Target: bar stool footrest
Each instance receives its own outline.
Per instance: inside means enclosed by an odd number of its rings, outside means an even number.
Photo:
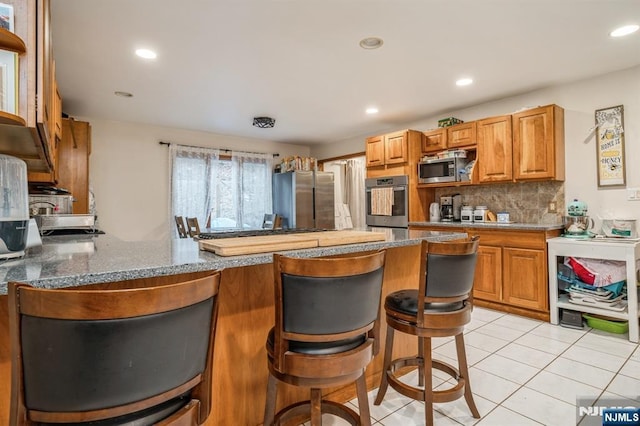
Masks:
[[[400,381],[395,372],[405,367],[409,367],[413,366],[420,367],[424,367],[424,359],[417,357],[404,357],[392,361],[386,373],[389,385],[395,390],[405,396],[417,400],[425,401],[425,389],[412,386]],[[451,402],[460,398],[464,395],[466,380],[460,376],[458,369],[447,363],[436,359],[432,360],[432,367],[448,374],[457,381],[456,385],[450,388],[442,390],[432,390],[433,396],[433,403]]]
[[[296,403],[283,408],[276,414],[273,425],[288,424],[291,420],[296,419],[296,423],[302,424],[310,420],[311,400]],[[332,401],[322,400],[321,405],[321,414],[331,414],[340,417],[354,426],[358,426],[362,424],[359,414],[350,408],[342,404]]]

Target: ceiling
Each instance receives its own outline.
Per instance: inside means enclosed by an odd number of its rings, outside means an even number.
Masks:
[[[307,145],[327,143],[399,129],[405,124],[475,104],[640,65],[640,32],[616,40],[607,34],[620,25],[640,22],[640,0],[163,0],[52,0],[53,47],[64,112],[70,115],[142,123]],[[270,116],[276,120],[275,127],[265,130],[251,126],[254,116]],[[359,40],[373,36],[381,37],[385,43],[377,50],[361,49]],[[133,53],[139,47],[154,49],[158,55],[155,60],[142,60]],[[455,79],[471,76],[473,85],[457,88]],[[132,98],[114,96],[115,90],[133,93]],[[366,107],[378,106],[379,114],[366,115]]]

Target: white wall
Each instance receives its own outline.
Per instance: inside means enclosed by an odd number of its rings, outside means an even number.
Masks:
[[[594,217],[608,215],[621,217],[626,216],[640,220],[640,201],[627,201],[626,189],[612,188],[598,188],[597,181],[595,134],[588,135],[588,131],[595,123],[595,110],[618,105],[624,105],[626,175],[627,187],[640,187],[640,168],[637,164],[640,160],[640,67],[635,67],[630,69],[608,74],[594,78],[557,86],[449,112],[427,118],[418,122],[408,123],[400,128],[409,128],[419,130],[425,130],[437,127],[437,120],[444,117],[452,116],[468,121],[509,113],[522,108],[555,103],[565,109],[565,129],[566,173],[565,188],[566,204],[576,198],[587,203],[589,207],[589,214]],[[372,134],[323,146],[313,146],[311,155],[320,159],[336,157],[350,153],[364,151],[364,139]]]
[[[163,239],[169,237],[169,172],[168,147],[157,142],[161,141],[207,147],[223,148],[244,151],[272,153],[280,153],[280,158],[290,155],[309,156],[309,147],[275,143],[268,141],[140,124],[108,121],[86,117],[76,117],[77,119],[90,122],[92,130],[92,152],[90,156],[90,184],[93,189],[96,201],[99,227],[107,233],[127,241]]]

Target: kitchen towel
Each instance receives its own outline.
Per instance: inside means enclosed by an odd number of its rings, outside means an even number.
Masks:
[[[372,188],[371,193],[371,215],[391,216],[394,200],[394,195],[392,186],[387,188]]]

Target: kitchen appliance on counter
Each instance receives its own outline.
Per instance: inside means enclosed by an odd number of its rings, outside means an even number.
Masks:
[[[590,238],[595,235],[588,231],[594,227],[594,223],[593,219],[586,215],[588,209],[587,204],[576,199],[568,205],[568,215],[563,217],[564,232],[563,236],[571,238]]]
[[[372,227],[401,228],[408,228],[408,175],[393,176],[376,178],[369,178],[365,179],[365,187],[366,225]]]
[[[25,252],[29,226],[27,167],[24,161],[11,156],[0,154],[0,259],[14,258],[23,256]]]
[[[440,196],[441,214],[441,220],[444,222],[460,221],[461,219],[462,196],[459,194]]]
[[[312,228],[335,229],[334,180],[333,172],[295,171],[273,174],[273,213],[282,217],[282,228]]]
[[[434,202],[430,204],[429,213],[429,217],[431,222],[439,222],[441,218],[440,215],[440,210],[441,208],[439,203]]]
[[[458,157],[452,157],[448,158],[440,158],[424,160],[418,163],[418,183],[435,183],[450,182],[469,181],[469,175],[466,171],[466,167],[468,162],[466,158]]]
[[[29,193],[29,205],[30,215],[33,217],[37,215],[64,214],[73,214],[73,196],[70,194],[63,195],[41,194],[37,194]]]

